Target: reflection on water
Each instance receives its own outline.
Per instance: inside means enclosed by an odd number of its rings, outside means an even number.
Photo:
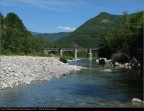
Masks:
[[[73,61],[68,64],[76,64],[78,65],[87,67],[87,69],[82,70],[78,72],[74,72],[65,76],[61,76],[60,78],[53,78],[52,80],[48,81],[37,81],[33,82],[29,85],[21,85],[17,87],[13,88],[9,88],[4,90],[0,90],[0,107],[137,107],[135,106],[141,107],[141,105],[133,105],[131,102],[132,98],[138,98],[142,99],[143,97],[143,83],[142,79],[139,78],[139,75],[137,71],[133,71],[120,69],[114,69],[111,67],[98,65],[95,61],[82,60],[80,61]]]

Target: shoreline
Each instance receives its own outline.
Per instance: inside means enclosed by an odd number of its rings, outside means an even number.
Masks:
[[[73,71],[78,71],[84,68],[84,67],[74,65],[64,64],[63,62],[59,61],[59,58],[53,57],[48,57],[30,56],[2,56],[4,55],[0,56],[0,89],[9,88],[13,88],[11,87],[17,86],[20,84],[29,84],[33,81],[41,80],[45,80],[49,81],[52,77],[58,77],[64,74],[68,74]]]

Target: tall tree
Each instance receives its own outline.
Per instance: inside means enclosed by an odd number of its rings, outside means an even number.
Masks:
[[[4,20],[5,20],[5,23],[8,28],[15,28],[20,30],[21,31],[25,31],[26,29],[21,19],[14,13],[8,13]]]
[[[40,38],[38,39],[33,37],[31,33],[27,30],[22,21],[15,13],[8,13],[6,17],[4,19],[4,28],[2,28],[2,35],[1,39],[2,49],[2,53],[5,54],[38,54],[43,53],[43,50],[45,46],[45,44],[44,40],[40,39]]]

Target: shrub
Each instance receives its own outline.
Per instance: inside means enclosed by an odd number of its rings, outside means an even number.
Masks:
[[[64,63],[67,63],[67,59],[63,57],[62,56],[59,60]]]

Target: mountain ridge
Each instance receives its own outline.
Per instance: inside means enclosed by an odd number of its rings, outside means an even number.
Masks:
[[[31,30],[31,34],[36,37],[41,37],[47,41],[49,42],[53,42],[52,43],[56,41],[62,37],[66,37],[66,36],[70,35],[71,32],[65,32],[51,33],[46,33],[32,32]]]

